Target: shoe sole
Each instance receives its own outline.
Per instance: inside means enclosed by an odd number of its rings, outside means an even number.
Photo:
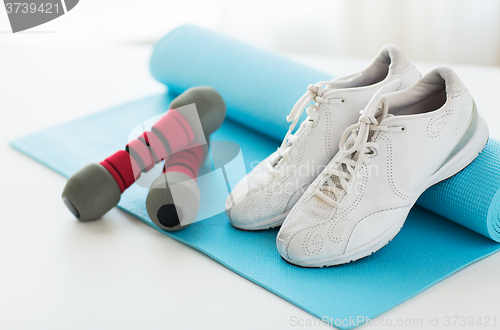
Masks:
[[[238,226],[236,225],[230,220],[231,225],[237,229],[243,230],[246,231],[256,231],[269,229],[274,228],[281,226],[290,211],[288,211],[284,213],[265,221],[260,223],[247,226]]]
[[[478,124],[477,129],[470,141],[452,158],[427,180],[418,194],[416,194],[404,215],[387,230],[376,238],[349,252],[349,253],[318,261],[306,262],[296,262],[283,257],[286,261],[295,265],[307,268],[317,268],[326,267],[349,263],[360,259],[366,257],[379,250],[390,242],[399,232],[403,226],[409,212],[416,202],[418,198],[424,191],[435,184],[447,179],[458,173],[468,166],[478,155],[484,148],[488,140],[489,132],[486,124],[483,118],[478,115]]]

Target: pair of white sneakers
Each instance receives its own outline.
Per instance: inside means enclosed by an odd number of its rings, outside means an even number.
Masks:
[[[292,124],[281,146],[252,170],[232,191],[226,202],[227,214],[233,227],[245,230],[262,230],[282,225],[277,236],[277,250],[286,261],[303,267],[321,267],[347,263],[367,256],[383,247],[398,234],[417,198],[429,187],[456,174],[468,165],[483,149],[489,137],[486,122],[478,115],[472,96],[453,70],[444,66],[437,67],[422,77],[419,72],[395,45],[386,45],[380,52],[370,66],[361,72],[308,86],[307,91],[298,101],[287,118]],[[292,133],[305,108],[308,115],[296,132]]]

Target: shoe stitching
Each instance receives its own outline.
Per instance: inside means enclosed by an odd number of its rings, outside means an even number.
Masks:
[[[393,152],[392,145],[389,138],[383,134],[380,134],[379,137],[380,138],[386,142],[387,149],[387,153],[388,153],[386,162],[387,170],[387,176],[389,184],[394,194],[400,198],[404,200],[409,200],[410,198],[411,197],[401,192],[396,186],[394,181],[393,172]]]

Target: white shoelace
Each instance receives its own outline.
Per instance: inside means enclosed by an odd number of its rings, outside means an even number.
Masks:
[[[370,131],[374,132],[379,131],[388,131],[389,128],[380,124],[383,120],[389,116],[387,103],[381,95],[393,84],[399,83],[399,79],[381,88],[373,97],[365,109],[360,111],[361,116],[356,124],[352,125],[345,130],[339,142],[339,151],[327,168],[322,172],[322,179],[316,183],[314,194],[318,197],[335,208],[342,208],[341,203],[337,201],[342,194],[352,194],[353,189],[357,179],[361,177],[359,173],[362,166],[370,163],[370,158],[368,155],[379,148],[379,143],[368,141],[370,137]],[[330,191],[335,198],[326,195],[322,190]],[[337,183],[334,182],[333,177],[338,178]],[[379,105],[383,102],[383,106]],[[382,110],[382,114],[378,113]]]
[[[278,155],[278,159],[282,159],[289,164],[291,161],[290,153],[292,146],[298,146],[300,143],[300,139],[303,134],[310,134],[311,129],[315,126],[319,118],[318,113],[318,104],[328,104],[334,102],[344,102],[344,100],[339,98],[333,99],[328,99],[323,97],[326,92],[344,86],[348,83],[360,77],[361,72],[345,80],[335,79],[331,81],[325,81],[312,84],[307,87],[307,91],[296,103],[287,117],[287,121],[292,123],[289,128],[281,145],[277,151]],[[275,163],[267,162],[266,167],[269,173],[276,177],[280,174],[276,167],[279,161]],[[303,121],[295,134],[292,133],[305,108],[307,107],[306,114],[309,116]],[[312,101],[316,101],[315,105],[306,106]]]

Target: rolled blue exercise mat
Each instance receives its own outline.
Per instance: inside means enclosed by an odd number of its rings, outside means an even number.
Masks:
[[[296,102],[305,92],[308,84],[333,79],[332,75],[312,69],[288,59],[194,26],[184,26],[171,32],[156,44],[150,63],[151,73],[157,80],[168,86],[169,91],[176,95],[193,86],[209,85],[215,88],[223,97],[228,108],[227,118],[269,137],[279,140],[283,139],[290,125],[285,119]]]
[[[390,244],[371,256],[349,264],[321,269],[307,269],[290,265],[281,259],[275,244],[277,229],[255,232],[240,231],[232,227],[222,209],[229,188],[225,185],[214,187],[223,174],[212,170],[210,158],[200,171],[207,177],[198,180],[202,197],[200,210],[208,219],[196,222],[182,231],[162,233],[201,251],[232,270],[330,324],[342,329],[349,329],[364,323],[405,301],[462,268],[500,249],[499,209],[500,173],[500,143],[490,139],[485,149],[471,165],[454,177],[428,189],[411,211],[401,231]],[[172,31],[155,46],[150,65],[153,76],[168,87],[168,93],[153,96],[127,104],[54,128],[13,141],[12,146],[67,177],[88,163],[99,161],[123,145],[129,133],[141,123],[168,110],[168,104],[172,98],[192,86],[209,85],[221,92],[228,106],[227,120],[211,137],[211,141],[231,141],[239,145],[241,158],[247,171],[277,148],[289,126],[285,118],[298,98],[304,94],[308,84],[332,79],[332,75],[303,66],[283,57],[263,51],[201,28],[188,25]],[[149,219],[145,207],[147,188],[135,184],[122,195],[119,207],[160,231]],[[233,163],[225,168],[230,188],[244,175]]]
[[[500,142],[490,138],[484,149],[470,165],[454,176],[427,189],[418,200],[417,204],[495,241],[500,243]]]

